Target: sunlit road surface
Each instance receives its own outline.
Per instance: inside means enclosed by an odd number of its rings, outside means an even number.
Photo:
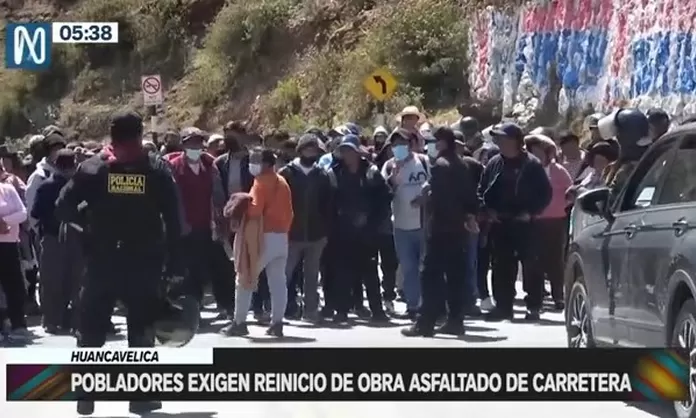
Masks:
[[[671,417],[671,408],[657,405],[629,405],[619,402],[435,402],[428,403],[368,402],[229,402],[165,402],[162,411],[146,415],[150,417],[205,418],[268,418],[272,417],[293,418],[383,418],[387,417],[414,418],[432,417],[443,418],[480,417],[492,418],[515,417],[553,418],[564,417],[595,418],[610,417],[614,418]],[[190,343],[191,347],[246,347],[250,349],[274,346],[359,347],[565,347],[566,341],[562,313],[544,313],[539,324],[517,323],[486,323],[480,320],[467,321],[468,333],[463,338],[443,337],[428,339],[402,337],[399,331],[406,324],[402,322],[390,327],[373,328],[365,326],[357,326],[351,329],[314,328],[299,322],[293,322],[284,331],[288,339],[281,343],[275,342],[264,335],[265,328],[251,325],[251,338],[230,338],[221,336],[217,332],[224,322],[209,322],[214,313],[206,312],[204,316],[210,324]],[[61,418],[76,417],[75,404],[71,402],[39,402],[35,403],[4,403],[0,405],[0,418],[36,417]],[[126,402],[105,402],[97,404],[94,417],[107,418],[137,417],[129,413]],[[36,347],[73,347],[75,341],[70,337],[44,337],[35,340]],[[126,346],[125,340],[109,341],[109,346],[122,347]],[[0,392],[5,394],[5,379],[3,367]],[[461,350],[461,361],[467,362],[466,350]],[[525,314],[520,306],[516,316],[521,317]],[[123,318],[116,318],[117,324],[123,326]],[[37,334],[43,335],[39,328],[34,328]]]

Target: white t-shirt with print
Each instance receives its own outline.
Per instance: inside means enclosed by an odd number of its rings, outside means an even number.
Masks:
[[[404,230],[416,230],[421,228],[421,211],[420,207],[415,207],[411,205],[412,200],[421,194],[422,187],[429,179],[429,169],[424,163],[428,160],[422,156],[414,155],[401,168],[394,182],[394,193],[392,205],[394,228]],[[388,169],[391,166],[394,170],[395,164],[394,159],[390,159],[383,167],[382,175],[386,178],[389,176]]]

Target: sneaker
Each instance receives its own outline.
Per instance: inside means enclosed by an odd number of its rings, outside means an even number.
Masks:
[[[257,322],[262,325],[271,323],[270,322],[270,317],[266,312],[260,311],[256,311],[258,312],[254,312],[254,317]]]
[[[387,314],[389,315],[393,315],[395,312],[394,302],[392,301],[385,301],[384,304],[384,308]]]
[[[402,335],[408,337],[434,337],[434,329],[431,327],[426,327],[420,324],[416,323],[410,327],[402,329],[401,332]]]
[[[233,337],[236,336],[245,336],[249,334],[249,330],[245,322],[240,324],[233,322],[231,324],[225,327],[221,331],[221,333],[227,336]]]
[[[346,313],[336,313],[333,318],[334,323],[339,324],[347,324],[348,322],[348,317]]]
[[[389,317],[383,312],[378,312],[374,314],[372,314],[370,321],[376,323],[385,323],[390,321]]]
[[[483,314],[481,310],[478,306],[474,305],[465,310],[465,315],[466,317],[475,318],[479,318],[483,316]]]
[[[302,320],[309,323],[315,324],[321,322],[322,318],[320,314],[319,313],[315,311],[316,312],[308,312],[303,315]]]
[[[267,330],[265,335],[281,338],[284,336],[283,333],[283,323],[281,322],[279,323],[271,324]]]
[[[465,330],[464,325],[461,321],[447,321],[445,324],[435,330],[435,333],[437,333],[449,335],[460,336],[465,334]]]
[[[367,319],[371,317],[372,315],[368,308],[364,307],[357,307],[355,310],[355,315],[362,319]]]
[[[129,412],[135,414],[140,414],[138,415],[146,414],[158,410],[162,408],[162,403],[158,401],[131,401],[129,404]]]
[[[508,320],[512,320],[514,316],[513,312],[504,310],[499,308],[496,308],[486,314],[485,319],[486,321],[495,322],[499,322]]]
[[[95,406],[94,401],[90,401],[80,400],[78,401],[77,402],[77,413],[82,416],[91,415],[94,413]]]
[[[490,311],[494,309],[495,305],[494,301],[492,297],[487,297],[481,301],[479,305],[480,309],[486,311]]]
[[[536,309],[531,309],[533,310],[528,310],[525,316],[525,320],[530,321],[539,321],[540,317],[540,311]]]

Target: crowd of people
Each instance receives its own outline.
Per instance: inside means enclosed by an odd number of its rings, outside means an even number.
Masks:
[[[220,317],[230,321],[222,332],[228,336],[246,336],[248,312],[268,327],[267,335],[283,337],[283,319],[348,324],[352,315],[377,323],[400,317],[413,323],[401,333],[406,336],[431,336],[436,333],[463,334],[465,317],[481,317],[493,321],[511,320],[520,265],[528,321],[538,321],[543,309],[564,310],[563,275],[569,221],[574,200],[584,191],[618,182],[629,158],[621,137],[607,139],[598,129],[603,113],[587,117],[582,134],[542,127],[527,132],[511,121],[484,128],[467,114],[450,126],[432,126],[417,108],[410,105],[398,115],[395,128],[376,127],[370,136],[357,124],[347,123],[326,131],[311,129],[294,137],[276,132],[264,139],[236,121],[226,124],[221,134],[211,134],[194,127],[156,137],[143,131],[143,120],[134,112],[115,116],[111,124],[111,144],[69,138],[61,128],[52,125],[30,139],[27,151],[0,146],[0,318],[5,326],[0,339],[29,339],[26,316],[39,315],[48,334],[82,333],[82,346],[101,346],[100,328],[116,329],[93,318],[111,317],[116,299],[86,283],[131,274],[144,266],[106,265],[99,252],[117,251],[137,257],[158,277],[164,264],[182,263],[168,272],[182,277],[175,290],[201,302],[210,284]],[[644,149],[670,128],[667,113],[656,108],[645,114],[630,108],[633,148]],[[135,310],[146,316],[133,299],[127,305],[129,326]],[[112,220],[97,220],[97,211],[113,211]],[[130,164],[146,154],[150,165],[136,166]],[[149,210],[157,215],[146,222],[140,219]],[[395,309],[397,299],[405,302],[405,311]],[[129,337],[130,345],[150,344]]]

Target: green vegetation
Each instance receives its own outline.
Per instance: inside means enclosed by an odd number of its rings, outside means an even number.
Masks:
[[[386,104],[387,111],[393,114],[408,104],[416,104],[432,111],[452,108],[465,94],[468,38],[467,15],[457,0],[147,0],[76,0],[67,10],[55,9],[54,19],[84,21],[116,21],[120,23],[120,42],[116,45],[53,47],[53,69],[40,73],[3,70],[0,74],[0,136],[20,136],[54,118],[92,136],[103,134],[103,124],[98,122],[109,109],[137,105],[140,75],[156,73],[162,74],[167,93],[167,118],[178,124],[195,124],[211,129],[231,118],[244,118],[261,125],[295,132],[309,125],[326,126],[346,120],[369,122],[374,113],[375,105],[362,86],[363,79],[375,69],[384,66],[391,70],[399,81],[399,88]],[[56,0],[38,0],[55,6]]]

